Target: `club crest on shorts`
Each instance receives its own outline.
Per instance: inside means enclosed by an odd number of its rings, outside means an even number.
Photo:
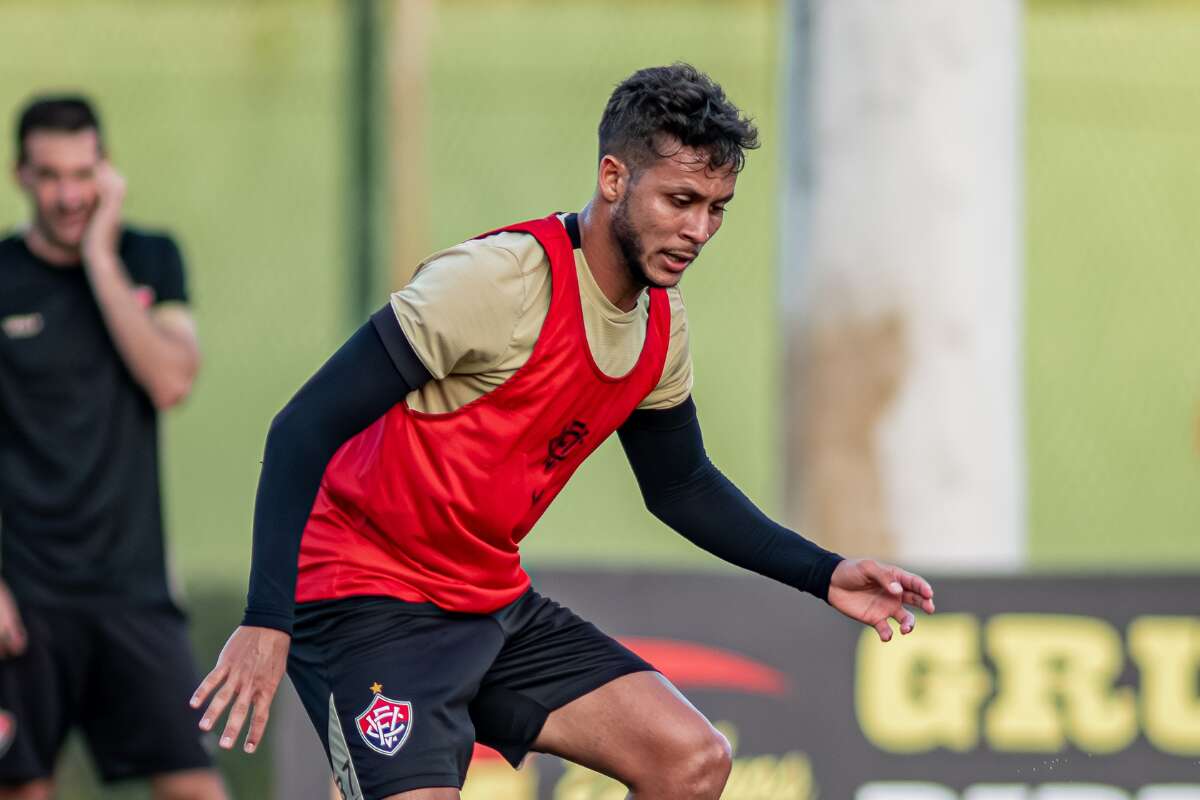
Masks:
[[[382,685],[375,683],[371,688],[374,695],[371,704],[356,717],[356,724],[361,737],[372,750],[387,756],[394,756],[405,743],[411,731],[412,725],[412,704],[408,701],[397,701],[382,695]]]

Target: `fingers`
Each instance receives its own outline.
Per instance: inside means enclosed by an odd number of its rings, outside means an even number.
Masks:
[[[899,579],[904,589],[920,595],[924,599],[932,599],[933,595],[933,590],[930,584],[920,576],[903,570],[896,570],[900,573]]]
[[[219,687],[200,720],[199,727],[206,732],[212,730],[228,706],[229,715],[218,742],[220,747],[227,750],[232,748],[249,715],[251,722],[244,746],[245,753],[254,753],[262,740],[269,717],[269,710],[275,689],[261,688],[262,681],[250,676],[244,679],[237,674],[232,674],[226,665],[218,665],[204,680],[191,699],[190,704],[193,708],[200,708],[208,696]]]
[[[254,712],[249,731],[244,746],[244,751],[249,754],[254,752],[262,738],[269,718],[270,698],[260,696],[254,700]]]
[[[233,705],[218,744],[223,749],[231,749],[243,726],[251,706],[251,693],[249,686],[242,689]]]
[[[902,606],[890,616],[899,624],[901,634],[906,635],[912,632],[915,627],[915,615],[907,609]]]
[[[897,596],[903,603],[917,607],[930,614],[934,613],[933,589],[929,582],[920,576],[891,565],[883,564],[868,559],[861,562],[861,567],[867,576],[891,594]]]
[[[228,668],[224,663],[219,663],[203,680],[190,700],[189,705],[195,709],[200,707],[214,689],[216,689],[224,680],[228,672]]]
[[[199,724],[201,729],[205,731],[212,731],[216,721],[224,711],[235,694],[237,688],[232,680],[225,683],[212,699]]]
[[[889,619],[893,619],[897,622],[901,635],[907,635],[914,630],[916,621],[915,616],[911,611],[901,606],[886,618],[872,625],[879,636],[881,641],[885,643],[890,641],[894,634]]]
[[[926,613],[931,615],[936,610],[933,601],[910,591],[904,591],[901,602],[905,605],[919,608]]]
[[[891,594],[899,597],[903,592],[903,587],[900,582],[900,575],[902,571],[895,567],[879,563],[869,559],[864,559],[860,564],[866,575],[872,580]]]

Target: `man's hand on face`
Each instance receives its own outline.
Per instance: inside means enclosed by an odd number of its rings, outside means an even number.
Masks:
[[[285,670],[291,638],[288,634],[268,628],[241,625],[233,633],[224,647],[213,670],[205,677],[190,701],[191,708],[200,708],[208,697],[220,686],[199,723],[201,729],[208,731],[212,729],[232,699],[233,705],[218,744],[224,749],[232,749],[252,706],[253,715],[243,750],[253,754],[261,740],[268,720],[270,705]]]
[[[5,583],[0,580],[0,659],[19,656],[24,652],[27,642],[27,637],[16,602]]]
[[[885,643],[893,637],[888,619],[895,619],[903,636],[909,633],[915,628],[915,616],[906,606],[917,607],[930,614],[934,613],[933,590],[929,583],[919,576],[894,566],[867,559],[858,560],[848,559],[839,563],[831,577],[828,600],[831,605],[846,616],[873,627]]]
[[[84,234],[81,248],[85,263],[89,264],[100,258],[116,255],[119,244],[122,212],[126,191],[126,183],[124,177],[106,160],[102,160],[96,168],[97,203]]]

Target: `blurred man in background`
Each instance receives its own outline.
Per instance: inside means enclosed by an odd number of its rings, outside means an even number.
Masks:
[[[757,147],[757,132],[711,79],[686,64],[640,70],[615,89],[600,124],[600,164],[593,198],[579,214],[558,214],[501,229],[437,254],[318,371],[275,420],[268,438],[256,505],[251,586],[247,613],[192,702],[214,696],[201,725],[210,729],[227,706],[232,709],[219,744],[229,748],[249,717],[246,751],[256,749],[284,663],[329,754],[339,786],[348,798],[457,799],[475,741],[493,746],[515,766],[531,751],[553,753],[621,780],[639,798],[694,800],[719,797],[732,764],[728,742],[653,667],[577,615],[531,589],[517,546],[584,459],[617,430],[649,510],[689,540],[727,561],[808,592],[891,639],[890,617],[908,634],[915,622],[905,603],[933,612],[931,587],[917,575],[868,560],[844,560],[767,518],[707,459],[694,404],[686,316],[678,283],[722,223],[746,150]]]
[[[148,777],[158,800],[220,800],[226,793],[195,728],[197,715],[186,706],[195,671],[183,614],[173,600],[166,575],[158,457],[158,414],[187,398],[200,363],[195,327],[188,306],[181,252],[169,236],[138,231],[122,224],[125,182],[106,158],[98,117],[81,97],[49,97],[33,100],[18,117],[15,178],[31,202],[32,220],[28,227],[0,241],[0,578],[0,797],[45,798],[53,795],[53,767],[70,729],[80,726],[104,781]]]

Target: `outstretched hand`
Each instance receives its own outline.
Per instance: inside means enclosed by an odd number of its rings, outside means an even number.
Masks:
[[[919,576],[894,566],[867,559],[847,559],[838,564],[831,577],[828,598],[830,605],[848,617],[874,627],[883,643],[892,639],[892,628],[887,620],[894,619],[899,624],[901,634],[909,634],[915,628],[915,616],[907,606],[919,608],[929,614],[934,613],[933,590],[929,583]]]
[[[220,737],[219,746],[231,750],[253,706],[253,715],[244,746],[245,753],[253,753],[261,740],[268,720],[270,705],[285,670],[291,637],[284,632],[264,627],[240,626],[233,633],[222,650],[215,667],[204,679],[191,699],[190,706],[200,708],[208,697],[220,686],[198,724],[203,731],[212,730],[220,716],[233,699],[227,723]]]

